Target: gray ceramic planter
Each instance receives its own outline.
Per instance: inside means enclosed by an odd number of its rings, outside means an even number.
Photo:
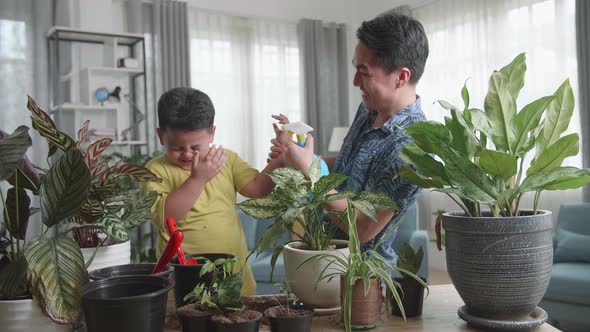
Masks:
[[[456,289],[465,303],[470,314],[479,317],[500,320],[520,320],[528,316],[535,308],[543,297],[550,280],[553,256],[552,245],[552,217],[550,211],[543,211],[533,216],[531,211],[523,211],[524,216],[505,218],[484,217],[480,218],[466,217],[462,212],[444,214],[442,225],[446,234],[446,252],[448,272]]]

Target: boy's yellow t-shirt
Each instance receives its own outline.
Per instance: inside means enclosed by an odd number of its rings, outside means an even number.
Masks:
[[[248,251],[242,227],[236,211],[236,194],[257,175],[258,171],[241,159],[235,152],[225,149],[226,161],[224,169],[206,184],[203,191],[185,217],[177,222],[178,229],[183,232],[184,236],[182,247],[185,254],[216,253],[227,253],[240,257],[243,267],[243,278],[242,295],[254,295],[256,291],[256,285],[249,264],[244,264]],[[152,221],[158,228],[158,238],[156,250],[159,258],[164,250],[169,237],[165,224],[164,204],[168,194],[174,191],[188,179],[190,172],[168,161],[164,155],[150,161],[146,166],[151,171],[162,179],[162,183],[150,182],[143,182],[141,189],[143,194],[153,191],[158,192],[158,198],[153,208],[154,216]]]

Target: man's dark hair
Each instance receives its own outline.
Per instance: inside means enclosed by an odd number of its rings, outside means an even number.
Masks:
[[[214,107],[208,95],[198,90],[190,88],[173,88],[164,93],[159,99],[157,108],[159,124],[159,128],[164,129],[176,129],[188,131],[203,129],[212,129],[214,122],[215,112]]]
[[[407,67],[411,72],[410,82],[414,84],[418,82],[424,71],[425,63],[429,53],[428,41],[422,24],[414,18],[393,11],[389,11],[380,15],[369,21],[364,21],[358,29],[356,33],[358,39],[366,46],[375,51],[375,64],[384,69],[388,74],[401,67]]]

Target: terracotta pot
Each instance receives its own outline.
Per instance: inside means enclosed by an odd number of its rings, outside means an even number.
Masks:
[[[354,285],[352,290],[351,313],[351,326],[366,327],[376,326],[380,321],[380,316],[382,304],[382,290],[379,278],[370,278],[370,285],[368,295],[365,295],[364,282],[363,280],[357,280]],[[345,280],[343,276],[340,277],[340,288],[341,290],[340,297],[342,305],[341,311],[341,315],[344,316],[344,293],[346,288],[345,284]]]

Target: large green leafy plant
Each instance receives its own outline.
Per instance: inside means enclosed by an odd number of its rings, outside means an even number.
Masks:
[[[407,144],[401,153],[402,159],[416,168],[404,166],[399,174],[417,185],[447,194],[456,202],[468,216],[482,216],[482,205],[488,205],[492,216],[516,216],[520,214],[520,205],[523,195],[528,192],[535,192],[533,214],[537,213],[540,194],[545,190],[562,190],[578,188],[590,182],[590,169],[562,166],[564,160],[568,157],[577,155],[579,151],[579,137],[578,133],[563,135],[569,125],[574,110],[574,95],[568,79],[551,95],[545,96],[531,102],[518,111],[516,101],[524,84],[526,68],[525,54],[520,54],[510,63],[498,71],[494,71],[489,80],[489,89],[484,101],[483,110],[471,107],[467,86],[462,87],[461,95],[465,106],[461,109],[443,100],[438,103],[451,113],[444,124],[432,121],[417,123],[405,129],[415,142]],[[535,154],[528,168],[524,158],[534,148]]]
[[[96,155],[96,150],[89,148],[86,152],[81,149],[83,139],[75,141],[57,129],[50,117],[37,106],[29,96],[28,108],[31,112],[32,125],[49,142],[49,156],[54,156],[48,170],[37,168],[30,163],[25,154],[32,143],[28,127],[22,125],[10,135],[0,132],[0,181],[9,183],[5,196],[0,190],[3,209],[3,221],[0,230],[0,255],[0,297],[9,299],[32,295],[46,314],[57,323],[76,323],[80,315],[80,289],[86,281],[86,268],[79,245],[67,233],[73,224],[85,214],[93,192],[103,193],[123,176],[142,177],[154,177],[142,170],[131,166],[111,169],[107,175],[99,169],[94,171],[89,165]],[[40,211],[40,235],[27,234],[30,229],[29,216]],[[39,196],[39,207],[31,206],[30,194]],[[148,199],[129,204],[134,208],[140,204],[149,204]],[[54,236],[49,236],[57,226],[65,230]],[[127,210],[128,214],[140,219],[142,214]],[[112,200],[100,205],[113,209]],[[108,224],[101,224],[102,229],[108,231]],[[98,179],[103,181],[96,181],[96,174],[100,174]],[[79,137],[84,137],[81,130]]]
[[[338,212],[327,211],[324,206],[328,203],[336,200],[348,198],[355,208],[374,219],[377,211],[385,209],[395,210],[397,207],[386,194],[365,192],[355,193],[349,190],[342,191],[334,194],[329,192],[344,182],[349,177],[336,173],[332,173],[326,176],[320,177],[320,158],[317,158],[310,167],[309,180],[301,171],[290,168],[279,168],[268,174],[276,185],[271,194],[264,198],[247,200],[238,205],[247,214],[258,219],[274,219],[273,225],[269,226],[252,251],[258,254],[267,249],[274,248],[274,252],[271,260],[271,280],[275,263],[285,244],[278,243],[285,232],[290,232],[297,240],[306,244],[309,250],[328,250],[332,248],[330,244],[335,228],[327,228],[323,220],[325,215]],[[298,224],[303,230],[303,234],[298,234],[294,227]]]
[[[302,265],[314,260],[321,259],[325,259],[330,262],[327,266],[321,273],[316,284],[318,284],[323,280],[330,280],[336,277],[343,277],[345,288],[340,291],[344,293],[343,300],[343,317],[345,328],[347,332],[351,332],[351,317],[352,295],[353,288],[358,281],[363,282],[365,297],[369,292],[372,278],[377,278],[384,283],[387,293],[391,294],[397,303],[405,319],[405,314],[401,300],[397,290],[401,286],[391,276],[391,271],[396,270],[420,282],[424,287],[428,287],[420,278],[415,275],[415,271],[406,269],[403,265],[394,266],[377,252],[382,240],[387,238],[399,225],[399,223],[391,227],[388,231],[375,246],[372,250],[361,251],[361,243],[359,240],[356,219],[356,213],[354,206],[350,200],[347,201],[347,210],[343,213],[341,218],[347,221],[349,233],[349,246],[350,254],[347,256],[341,253],[317,255],[310,258],[303,262]]]

